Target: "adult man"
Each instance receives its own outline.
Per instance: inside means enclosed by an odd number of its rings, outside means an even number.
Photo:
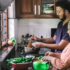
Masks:
[[[37,41],[41,41],[40,42],[36,42],[32,44],[33,46],[37,48],[44,47],[52,49],[55,49],[55,52],[60,53],[61,53],[64,47],[69,43],[70,39],[69,35],[67,33],[68,28],[67,30],[68,22],[70,19],[70,7],[69,9],[70,5],[70,1],[68,0],[58,0],[55,5],[56,5],[56,12],[58,16],[61,20],[58,25],[57,29],[54,35],[54,37],[50,38],[48,38],[44,39],[46,38],[41,39],[36,37],[30,39],[33,39]],[[53,43],[51,42],[56,42],[56,44],[47,44],[49,43]],[[42,42],[43,42],[43,43],[42,44]]]

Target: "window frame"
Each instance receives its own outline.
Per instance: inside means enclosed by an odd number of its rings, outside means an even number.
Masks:
[[[8,9],[7,9],[0,15],[0,31],[1,31],[0,34],[1,35],[0,38],[2,38],[0,40],[1,41],[1,45],[0,48],[3,48],[5,46],[6,47],[7,45],[6,44],[7,44],[7,39],[8,39]],[[5,31],[5,32],[4,31]],[[5,39],[5,40],[4,39]],[[3,41],[4,40],[4,41]]]

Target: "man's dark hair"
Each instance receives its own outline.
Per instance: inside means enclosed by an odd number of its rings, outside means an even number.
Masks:
[[[56,7],[59,6],[65,10],[68,10],[69,14],[70,12],[70,0],[59,0],[55,3]]]

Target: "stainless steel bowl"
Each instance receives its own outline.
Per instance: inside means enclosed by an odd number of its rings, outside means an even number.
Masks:
[[[40,49],[41,48],[37,48],[33,49],[32,47],[24,47],[25,54],[26,53],[38,53]]]

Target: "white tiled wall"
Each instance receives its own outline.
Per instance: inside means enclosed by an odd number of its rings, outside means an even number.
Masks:
[[[40,37],[42,35],[45,39],[47,36],[47,38],[51,37],[51,28],[57,28],[58,22],[61,20],[57,19],[19,19],[18,22],[18,42],[21,42],[21,37],[22,35],[26,35],[27,33],[32,34],[33,34],[38,37]]]
[[[26,33],[33,34],[38,37],[42,36],[41,35],[45,38],[47,37],[47,38],[51,37],[51,28],[57,28],[57,26],[60,20],[58,19],[21,19],[19,20],[18,21],[18,25],[17,29],[18,27],[17,36],[19,44],[21,41],[21,36],[24,35],[28,34]],[[42,54],[47,53],[45,52],[50,51],[52,50],[47,48],[43,48],[41,49],[40,49],[39,53]],[[43,50],[44,50],[44,52],[40,52]]]

